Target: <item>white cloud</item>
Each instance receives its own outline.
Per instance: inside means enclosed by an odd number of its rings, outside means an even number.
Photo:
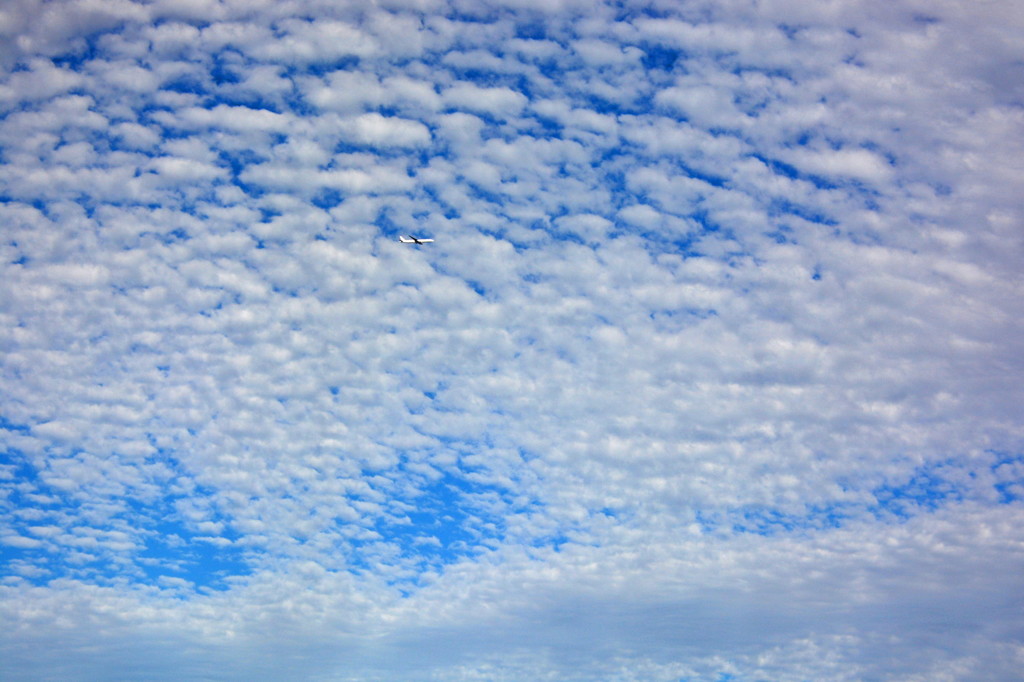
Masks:
[[[216,127],[239,132],[262,131],[274,131],[283,132],[291,123],[290,117],[270,111],[253,109],[248,107],[219,105],[211,109],[193,107],[183,110],[177,118],[186,126],[193,128]],[[161,117],[170,122],[175,121],[175,117]]]
[[[850,178],[877,183],[887,182],[892,176],[890,165],[876,153],[865,149],[845,149],[821,151],[814,151],[801,149],[788,154],[796,167],[805,172],[833,177]]]
[[[56,67],[49,59],[33,59],[29,64],[27,70],[10,74],[6,81],[0,88],[0,101],[6,106],[10,104],[42,100],[66,93],[82,85],[84,80],[81,75],[69,69]]]
[[[277,27],[278,35],[273,40],[248,45],[247,49],[255,58],[271,62],[298,63],[323,62],[348,56],[369,57],[379,53],[380,47],[375,39],[358,28],[346,22],[328,19],[316,21],[297,19],[284,19]]]
[[[0,538],[0,542],[8,546],[22,548],[37,548],[43,546],[42,542],[32,538],[16,535],[7,535]]]
[[[467,110],[471,112],[486,114],[501,119],[517,116],[527,103],[526,97],[506,87],[481,87],[471,83],[464,82],[452,86],[442,91],[442,96],[445,102],[454,108]]]
[[[583,214],[564,217],[555,221],[557,226],[571,234],[581,237],[586,241],[598,241],[607,237],[609,231],[612,227],[612,222],[600,216],[592,214]]]
[[[190,651],[190,674],[357,679],[718,679],[1009,678],[1019,667],[1019,598],[1020,456],[1020,109],[1007,79],[1016,56],[1012,13],[996,5],[972,12],[940,2],[925,22],[906,5],[767,3],[755,17],[743,3],[662,4],[657,13],[582,3],[270,3],[25,3],[0,9],[3,117],[0,121],[0,383],[0,511],[5,665],[22,678],[111,677],[111,660],[155,679],[181,674],[180,651]],[[399,233],[435,238],[428,246],[399,245]]]
[[[357,117],[344,125],[353,140],[360,144],[386,148],[395,147],[414,147],[429,144],[431,137],[429,129],[420,122],[393,117],[385,117],[375,113],[370,113]]]
[[[670,88],[659,92],[655,98],[657,104],[669,107],[683,114],[687,119],[704,128],[728,128],[744,125],[745,117],[734,106],[732,95],[730,91],[704,86]]]

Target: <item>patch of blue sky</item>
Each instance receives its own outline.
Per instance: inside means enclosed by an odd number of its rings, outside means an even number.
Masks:
[[[552,27],[548,21],[542,16],[534,16],[527,18],[518,18],[514,24],[514,37],[518,39],[538,41],[549,39]]]
[[[792,180],[805,180],[811,182],[817,189],[824,190],[836,189],[840,185],[835,181],[823,176],[802,171],[796,167],[781,160],[758,153],[752,153],[751,157],[761,161],[774,173]],[[798,147],[805,146],[810,140],[801,138],[794,146]]]
[[[446,471],[441,477],[421,484],[409,494],[392,496],[390,504],[402,511],[390,517],[382,518],[372,527],[377,537],[370,539],[355,539],[351,541],[348,565],[357,572],[378,570],[382,545],[395,548],[390,560],[396,565],[418,565],[418,572],[396,574],[393,583],[414,582],[420,578],[424,568],[437,569],[488,550],[500,544],[506,536],[510,515],[529,513],[536,505],[514,500],[507,491],[471,478],[462,472]],[[544,542],[549,545],[554,539],[546,538]]]
[[[5,541],[0,543],[0,573],[15,573],[31,583],[42,585],[54,578],[78,576],[101,584],[118,582],[128,575],[135,581],[157,583],[161,575],[184,579],[199,588],[225,589],[225,577],[246,574],[247,565],[230,529],[214,537],[200,532],[192,525],[185,523],[174,510],[175,496],[153,499],[112,480],[98,489],[49,485],[48,480],[26,454],[9,448],[0,454],[0,511]],[[26,433],[28,429],[3,419],[0,426],[9,431]],[[201,488],[193,495],[203,495]]]
[[[15,251],[8,262],[11,265],[17,265],[22,266],[30,263],[27,254],[16,251],[19,249],[17,242],[9,242]]]
[[[10,431],[18,433],[27,434],[31,430],[29,426],[10,419],[7,416],[0,414],[0,430]],[[4,453],[0,453],[0,457],[9,457],[13,451],[9,451]]]
[[[815,207],[800,204],[792,200],[779,197],[773,197],[768,205],[768,216],[774,218],[782,218],[786,216],[794,216],[809,222],[831,227],[839,226],[839,221],[825,212]]]
[[[919,468],[908,480],[897,484],[879,486],[871,491],[877,503],[869,508],[878,517],[893,516],[900,519],[907,519],[923,512],[933,511],[950,502],[963,501],[967,490],[965,484],[956,482],[942,475],[945,464]],[[968,476],[972,478],[976,475],[968,471]]]
[[[231,183],[238,187],[250,197],[257,198],[265,195],[268,190],[259,184],[246,182],[242,177],[244,170],[267,160],[264,156],[253,150],[241,149],[220,149],[216,150],[221,165],[230,171]],[[263,217],[266,221],[280,213],[262,206]]]
[[[494,207],[495,212],[502,213],[501,208],[505,203],[504,197],[500,194],[490,190],[485,187],[466,178],[460,176],[459,180],[466,183],[469,195],[473,198],[480,200]]]
[[[700,234],[697,235],[698,239],[701,235],[715,234],[725,240],[735,240],[736,235],[727,223],[722,222],[716,218],[714,213],[703,207],[698,202],[695,208],[684,216],[696,225],[700,227]]]
[[[247,575],[252,572],[253,552],[234,543],[236,537],[229,531],[213,536],[199,534],[191,527],[178,521],[165,518],[156,520],[144,510],[132,519],[153,519],[153,523],[147,527],[145,548],[134,557],[134,563],[144,571],[148,582],[159,584],[162,578],[168,577],[186,580],[200,590],[225,590],[230,586],[228,579]]]
[[[471,82],[475,85],[485,88],[509,87],[518,91],[518,86],[529,85],[529,78],[513,73],[506,73],[478,65],[462,65],[446,63],[445,68],[455,76],[458,80]]]
[[[46,513],[40,509],[40,505],[45,504],[44,498],[37,494],[35,484],[37,478],[35,470],[21,453],[6,448],[0,455],[0,514],[2,514],[3,531],[10,533],[20,533],[18,518],[26,518],[24,514],[20,515],[16,514],[17,510],[32,509],[31,516],[36,517]],[[6,560],[8,553],[22,553],[15,545],[0,544],[0,557]],[[12,431],[27,433],[26,428],[10,424],[3,419],[3,428]]]
[[[598,114],[610,115],[637,114],[647,113],[649,109],[648,101],[644,98],[632,100],[613,97],[610,93],[607,97],[587,89],[587,84],[581,83],[579,88],[571,89],[568,84],[562,84],[573,97],[573,102],[578,108],[590,110]]]
[[[686,52],[681,49],[668,47],[655,43],[640,43],[639,46],[644,53],[641,62],[646,70],[651,71],[673,72],[684,63],[688,56]]]
[[[1009,504],[1024,501],[1024,454],[1011,455],[1006,453],[992,453],[995,458],[989,469],[996,479],[994,486],[1000,503]]]
[[[209,74],[213,85],[218,86],[232,85],[242,82],[241,74],[245,71],[247,65],[243,56],[234,50],[225,50],[210,56],[211,65],[209,70]],[[247,91],[250,96],[256,96],[255,92]]]
[[[185,73],[163,83],[161,89],[165,91],[181,94],[204,95],[209,93],[209,89],[206,82],[198,75],[191,73]]]
[[[350,71],[360,69],[363,61],[359,56],[350,54],[344,55],[333,55],[329,57],[311,57],[305,62],[299,66],[289,66],[284,75],[290,77],[310,75],[319,76],[324,76],[336,71]]]
[[[972,469],[965,463],[952,460],[919,467],[908,479],[900,483],[878,486],[871,491],[877,502],[870,510],[878,517],[893,516],[902,519],[908,519],[922,512],[933,511],[947,504],[964,500],[982,493],[991,480],[991,475],[1006,465],[1021,466],[1024,462],[1024,456],[998,455],[992,463]],[[1019,489],[1024,480],[1024,475],[1012,476],[1008,479],[991,483],[993,489],[999,493],[1001,504],[1010,504],[1020,501],[1020,496],[1011,492],[1014,488]]]
[[[409,553],[435,555],[447,560],[453,559],[465,552],[476,539],[473,526],[474,516],[466,507],[464,494],[470,487],[464,482],[460,482],[450,474],[446,474],[441,478],[418,490],[416,496],[405,500],[411,507],[399,522],[391,522],[377,528],[386,539],[395,540]]]
[[[316,207],[324,210],[328,210],[341,204],[345,198],[345,194],[341,191],[333,188],[324,187],[317,190],[310,199],[310,203]]]
[[[79,71],[88,63],[102,56],[104,52],[95,35],[86,36],[73,41],[67,46],[65,50],[52,56],[51,60],[55,66],[75,71]],[[28,70],[28,65],[18,64],[14,70]]]
[[[840,528],[851,522],[869,519],[887,523],[901,523],[979,495],[976,486],[991,485],[999,504],[1015,504],[1024,499],[1024,475],[1016,473],[996,477],[997,481],[987,484],[979,482],[980,473],[991,474],[1008,465],[1015,471],[1024,472],[1024,457],[1000,457],[994,462],[976,471],[967,470],[953,462],[942,462],[920,467],[904,481],[872,487],[869,491],[874,503],[834,502],[823,504],[808,504],[803,512],[796,513],[766,506],[745,507],[740,509],[698,510],[695,519],[705,533],[729,532],[767,536]],[[993,480],[988,474],[985,480]]]
[[[427,166],[431,160],[438,157],[445,158],[445,154],[436,142],[432,142],[428,145],[423,145],[417,148],[413,147],[398,146],[391,148],[381,147],[375,142],[371,141],[361,142],[349,140],[342,140],[334,145],[333,150],[334,159],[324,166],[328,169],[344,168],[347,160],[359,161],[368,154],[372,154],[376,163],[394,163],[399,167],[404,167],[407,175],[411,177],[420,169]],[[375,194],[372,190],[366,194]]]
[[[664,310],[651,311],[647,317],[652,321],[654,329],[662,333],[677,333],[694,326],[700,322],[717,316],[718,312],[712,308],[685,308],[687,309]]]
[[[61,498],[55,491],[45,489],[40,480],[37,467],[27,456],[15,450],[8,450],[0,454],[0,465],[3,469],[4,477],[0,479],[0,488],[3,498],[0,502],[0,507],[8,513],[15,511],[19,512],[5,519],[10,531],[21,532],[26,525],[31,525],[37,519],[51,516],[60,510]]]
[[[822,506],[811,505],[805,514],[792,514],[773,509],[753,508],[727,515],[729,527],[732,532],[768,536],[799,531],[819,530],[829,528],[839,528],[847,521],[856,516],[856,505],[830,504]]]
[[[720,232],[718,225],[708,221],[706,212],[699,211],[691,215],[684,216],[696,226],[700,226],[700,230],[683,232],[671,229],[650,229],[633,225],[626,225],[618,220],[608,236],[612,237],[639,237],[642,241],[645,249],[653,255],[669,253],[687,258],[704,256],[704,252],[699,246],[703,236]]]

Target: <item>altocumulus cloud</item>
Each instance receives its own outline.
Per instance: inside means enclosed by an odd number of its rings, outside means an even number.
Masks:
[[[0,491],[4,679],[569,679],[592,680],[1013,679],[1024,664],[1024,530],[1022,263],[1024,122],[1022,19],[1012,3],[746,2],[314,2],[310,3],[9,1],[0,11]],[[436,238],[429,247],[407,248],[395,239],[409,233]]]

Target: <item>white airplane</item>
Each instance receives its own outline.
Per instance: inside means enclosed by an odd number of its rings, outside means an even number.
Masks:
[[[411,236],[409,237],[403,236],[399,236],[399,241],[404,244],[413,244],[420,245],[434,242],[434,239],[423,239]]]

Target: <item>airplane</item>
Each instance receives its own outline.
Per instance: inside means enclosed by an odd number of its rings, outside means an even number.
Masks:
[[[399,236],[399,241],[404,244],[413,244],[420,245],[434,242],[434,239],[423,239],[411,236],[409,237]]]

